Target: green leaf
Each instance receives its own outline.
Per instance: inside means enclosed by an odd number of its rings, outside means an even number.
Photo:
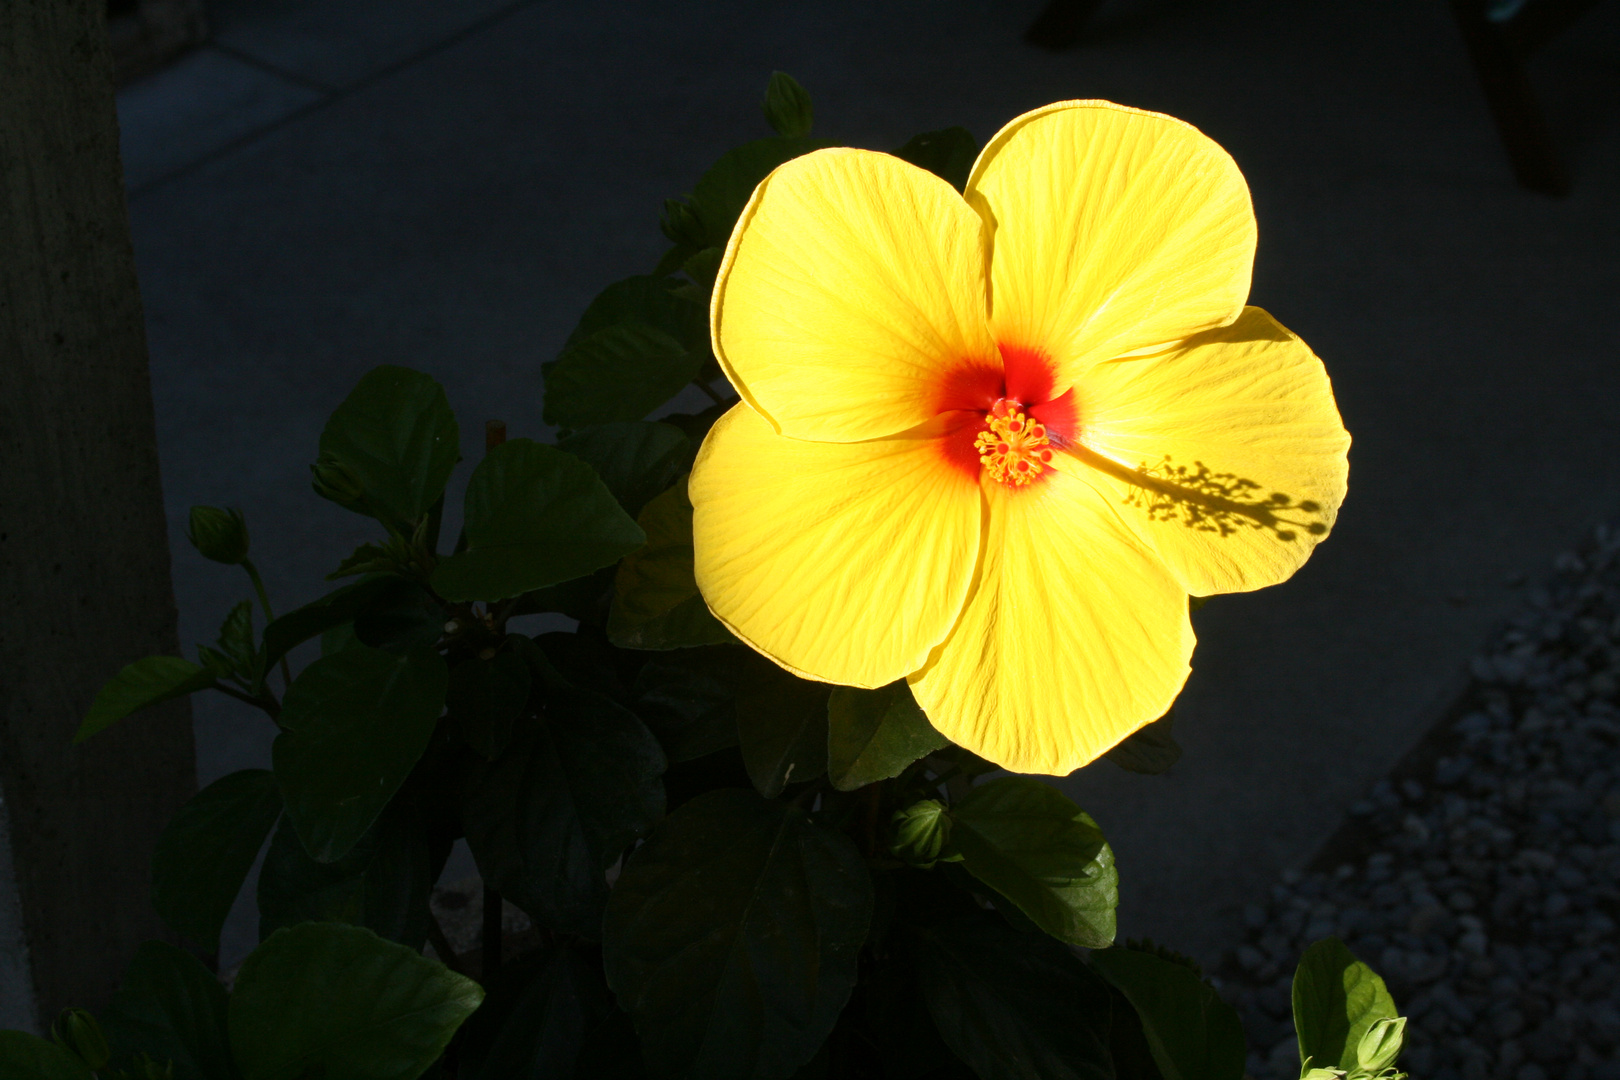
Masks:
[[[442,387],[431,376],[402,367],[385,365],[369,371],[331,415],[320,438],[319,451],[341,463],[359,484],[368,511],[388,525],[403,526],[422,517],[443,492],[451,472],[459,460],[459,429]]]
[[[447,711],[460,727],[464,740],[485,759],[493,761],[502,754],[510,738],[513,725],[525,711],[529,699],[532,679],[529,667],[522,658],[510,652],[502,652],[488,660],[476,655],[463,660],[451,669],[446,704]]]
[[[214,675],[205,668],[179,657],[151,656],[127,665],[99,691],[74,739],[79,744],[137,710],[214,686]]]
[[[1159,719],[1136,731],[1104,755],[1110,761],[1126,770],[1142,774],[1155,775],[1164,773],[1179,760],[1182,750],[1171,734],[1174,714],[1173,709]]]
[[[921,987],[938,1032],[953,1052],[983,1080],[1114,1080],[1108,1051],[1109,1001],[1107,986],[1057,943],[1013,930],[991,913],[973,913],[930,926],[911,928],[911,943],[919,970]]]
[[[1220,998],[1214,988],[1186,966],[1143,951],[1116,947],[1092,951],[1089,964],[1125,996],[1138,1015],[1150,1052],[1165,1080],[1241,1080],[1244,1074],[1246,1043],[1241,1021],[1235,1009]]]
[[[602,695],[561,684],[549,688],[544,720],[520,720],[504,754],[495,763],[469,762],[462,816],[468,842],[485,880],[542,924],[560,932],[597,936],[608,889],[605,873],[631,843],[648,832],[663,813],[665,757],[655,738],[635,716]]]
[[[978,786],[952,805],[952,841],[969,873],[1007,897],[1046,932],[1063,941],[1089,948],[1104,948],[1114,940],[1118,877],[1111,851],[1095,821],[1058,790],[1034,778],[1013,776],[995,779]]]
[[[257,653],[254,635],[252,602],[244,600],[235,605],[222,624],[217,640],[218,648],[231,662],[233,672],[246,680],[254,679],[257,671]]]
[[[386,942],[364,929],[332,923],[312,923],[279,931],[250,955],[241,968],[229,1006],[230,1042],[246,1080],[298,1080],[311,1074],[339,1080],[414,1080],[439,1058],[462,1021],[476,1009],[484,994],[477,984],[403,946]]]
[[[8,1030],[0,1032],[0,1075],[12,1080],[94,1080],[92,1073],[77,1057],[53,1043],[28,1033]]]
[[[306,922],[341,922],[365,927],[384,938],[419,950],[426,939],[431,915],[427,901],[444,859],[435,857],[431,835],[419,818],[397,798],[376,824],[343,858],[331,863],[316,862],[306,852],[289,820],[283,819],[270,844],[258,881],[259,933],[261,941],[282,928]]]
[[[626,557],[619,565],[608,625],[609,640],[625,649],[664,650],[733,642],[732,634],[712,615],[697,588],[693,568],[692,509],[684,477],[671,488],[646,504],[637,521],[647,538],[645,546]]]
[[[774,137],[746,143],[727,152],[704,174],[693,190],[691,202],[702,226],[705,247],[725,248],[738,217],[759,183],[774,169],[785,162],[819,148],[825,144],[806,138],[788,138]]]
[[[470,1080],[600,1080],[599,1074],[581,1072],[580,1056],[592,1034],[618,1013],[602,975],[600,961],[576,945],[565,944],[530,954],[502,968],[479,1011],[466,1022],[459,1043],[460,1078]]]
[[[414,649],[434,646],[442,636],[447,616],[444,610],[426,588],[416,582],[397,577],[386,579],[391,587],[383,591],[356,615],[353,624],[354,636],[362,643],[373,648],[394,652],[407,652]]]
[[[691,463],[693,446],[680,430],[667,424],[637,421],[595,425],[560,439],[557,447],[589,462],[626,512],[634,517],[655,496],[668,489]]]
[[[399,568],[396,553],[387,547],[365,542],[359,546],[348,556],[343,559],[336,570],[325,577],[329,581],[359,574],[378,572],[393,572]]]
[[[1292,996],[1294,1018],[1302,1064],[1351,1070],[1357,1065],[1357,1049],[1362,1039],[1379,1021],[1400,1015],[1381,977],[1358,959],[1334,936],[1314,943],[1303,956],[1294,976]]]
[[[637,323],[663,331],[690,350],[707,349],[709,339],[709,320],[706,306],[681,297],[667,278],[654,275],[638,275],[610,284],[588,306],[563,346],[564,352],[600,331],[625,323]]]
[[[313,661],[294,681],[286,695],[280,717],[283,728],[272,747],[273,765],[289,814],[308,853],[318,861],[331,862],[341,857],[365,834],[403,782],[429,742],[446,697],[448,674],[444,659],[428,648],[397,655],[355,644],[332,656]]]
[[[431,578],[435,590],[448,601],[500,600],[583,576],[642,546],[646,536],[623,511],[591,466],[566,452],[525,439],[512,439],[494,448],[473,471],[466,497],[466,550],[441,562]]]
[[[381,575],[344,586],[271,622],[264,631],[264,653],[260,668],[261,676],[292,649],[303,642],[352,621],[373,602],[392,595],[400,579],[391,575]]]
[[[661,653],[648,661],[637,674],[634,709],[657,736],[671,763],[689,761],[737,744],[736,682],[741,671],[767,661],[728,645]]]
[[[222,777],[192,797],[168,823],[157,841],[152,859],[152,906],[171,930],[192,940],[210,954],[219,952],[219,933],[253,863],[283,808],[275,777],[269,770],[249,769]]]
[[[963,191],[973,164],[979,151],[978,143],[968,131],[959,126],[916,135],[893,154],[948,181],[959,193]]]
[[[846,836],[815,826],[799,809],[745,791],[721,789],[697,797],[675,811],[629,859],[612,893],[604,925],[604,960],[608,982],[635,1023],[653,1073],[703,1080],[778,1080],[808,1062],[831,1030],[854,985],[858,956],[872,918],[872,882],[857,849]]]
[[[738,682],[736,704],[739,744],[748,774],[759,793],[770,799],[780,794],[787,784],[813,779],[826,771],[828,756],[828,707],[831,685],[804,680],[772,664],[752,667]]]
[[[640,419],[676,394],[697,376],[708,356],[707,349],[692,349],[664,329],[637,321],[623,321],[594,332],[565,349],[555,361],[545,367],[546,389],[543,416],[546,423],[567,427]]]
[[[917,704],[905,680],[900,680],[873,691],[839,686],[832,691],[828,706],[828,775],[837,789],[848,791],[897,775],[914,761],[949,744],[949,740],[935,730]]]
[[[189,953],[161,941],[147,941],[138,948],[103,1019],[111,1043],[120,1056],[143,1051],[159,1061],[173,1061],[174,1080],[229,1080],[239,1075],[231,1056],[227,1030],[227,993],[216,977]]]
[[[766,120],[778,135],[789,138],[801,138],[809,135],[813,125],[813,106],[809,95],[803,86],[785,72],[775,71],[770,78],[763,106]]]

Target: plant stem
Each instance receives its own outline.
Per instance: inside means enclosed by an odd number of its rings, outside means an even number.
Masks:
[[[499,891],[485,884],[483,896],[482,931],[482,962],[481,981],[487,983],[500,969],[503,956],[503,901]]]
[[[266,691],[256,697],[232,688],[216,681],[213,688],[255,707],[262,709],[270,716],[272,720],[277,720],[279,716],[279,703]]]
[[[693,379],[692,382],[713,400],[717,405],[725,403],[723,399],[704,381],[700,379]]]
[[[244,558],[241,564],[249,576],[252,582],[264,611],[267,622],[274,621],[275,617],[262,579],[251,559]],[[292,680],[288,663],[284,655],[279,663],[284,679],[284,686],[290,687]]]

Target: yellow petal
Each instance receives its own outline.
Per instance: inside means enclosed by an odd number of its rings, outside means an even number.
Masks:
[[[987,326],[982,221],[948,184],[930,173],[885,154],[832,148],[789,161],[760,183],[733,232],[712,297],[711,318],[715,352],[740,395],[785,435],[832,441],[852,441],[889,435],[921,424],[937,413],[944,379],[966,365],[1000,364]]]
[[[981,571],[961,618],[926,667],[910,677],[914,694],[933,725],[951,740],[1013,771],[1065,774],[1097,758],[1131,732],[1166,713],[1187,678],[1194,641],[1183,590],[1152,551],[1132,531],[1084,473],[1059,459],[1064,469],[1024,489],[985,485],[988,502]]]
[[[723,416],[705,440],[691,476],[696,581],[711,610],[737,636],[784,667],[808,678],[868,688],[882,686],[918,668],[950,629],[966,598],[977,555],[982,503],[976,478],[946,463],[939,439],[896,438],[857,443],[817,443],[780,436],[751,408],[742,403]]]
[[[1187,592],[1197,595],[1252,590],[1287,580],[1327,535],[1346,493],[1349,437],[1342,424],[1324,366],[1309,348],[1259,308],[1249,307],[1235,324],[1193,337],[1165,355],[1108,362],[1090,369],[1076,388],[1083,459],[1099,469],[1126,521],[1158,551]]]
[[[993,227],[992,324],[1000,342],[1045,351],[1056,370],[1059,393],[1092,363],[1169,342],[1233,321],[1248,296],[1256,233],[1248,189],[1231,156],[1195,128],[1172,118],[1096,100],[1057,103],[1021,116],[1002,129],[983,150],[968,181],[967,198]]]

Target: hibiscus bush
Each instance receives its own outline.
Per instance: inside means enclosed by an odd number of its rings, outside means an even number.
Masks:
[[[175,1080],[525,1077],[1239,1079],[1247,1050],[1237,1016],[1189,959],[1151,943],[1115,941],[1121,875],[1099,822],[1037,776],[1091,765],[1160,773],[1178,758],[1169,711],[1190,670],[1189,599],[1282,581],[1326,534],[1345,491],[1347,441],[1321,363],[1299,339],[1246,301],[1255,240],[1247,187],[1224,151],[1182,122],[1101,102],[1065,102],[1017,118],[982,149],[960,128],[922,134],[888,154],[821,146],[804,89],[779,73],[765,101],[776,134],[732,149],[662,215],[670,249],[654,270],[603,289],[544,373],[554,446],[486,427],[486,452],[466,477],[460,535],[440,537],[461,431],[440,384],[404,366],[374,369],[330,415],[312,468],[314,492],[376,522],[378,537],[335,564],[322,598],[277,616],[258,576],[241,513],[194,507],[189,538],[206,557],[244,570],[253,589],[194,660],[154,656],[128,665],[94,699],[81,740],[152,703],[209,688],[261,708],[276,727],[272,769],[235,772],[197,793],[165,831],[154,854],[152,903],[185,948],[148,942],[100,1019],[70,1011],[47,1039],[0,1034],[0,1071],[9,1077],[166,1076]],[[1303,1072],[1318,1078],[1393,1076],[1404,1025],[1380,979],[1331,938],[1302,958],[1294,993]],[[457,956],[428,902],[457,839],[465,838],[486,887],[482,947]],[[259,853],[260,944],[225,987],[210,968],[224,923]],[[502,934],[504,901],[528,914],[532,930]],[[539,614],[568,630],[520,633]]]

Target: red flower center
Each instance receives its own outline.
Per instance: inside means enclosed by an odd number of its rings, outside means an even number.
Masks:
[[[1072,387],[1054,397],[1055,370],[1047,354],[1039,350],[1000,343],[1001,364],[983,360],[966,360],[943,379],[937,410],[947,421],[947,430],[940,444],[942,454],[951,465],[977,478],[982,474],[1015,488],[1042,480],[1056,450],[1075,441],[1078,431],[1078,416]]]

